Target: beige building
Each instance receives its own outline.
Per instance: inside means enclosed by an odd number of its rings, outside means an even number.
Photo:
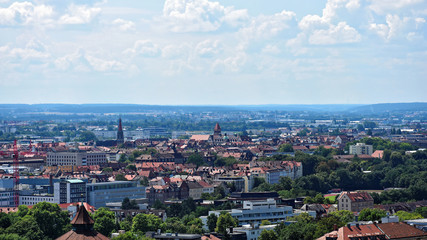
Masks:
[[[108,162],[107,161],[106,153],[102,152],[94,152],[78,151],[73,152],[48,152],[47,155],[47,161],[46,159],[47,166],[59,166],[63,165],[70,166],[84,166],[97,165]]]
[[[367,145],[364,143],[358,143],[355,145],[350,145],[349,149],[349,153],[351,154],[355,154],[359,155],[363,154],[372,155],[373,153],[373,146],[371,145]]]
[[[352,212],[359,212],[364,209],[367,208],[373,208],[373,205],[374,201],[370,194],[366,192],[343,192],[339,195],[338,200],[338,210],[348,210]]]

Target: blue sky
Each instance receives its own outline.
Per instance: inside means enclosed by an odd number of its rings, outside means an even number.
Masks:
[[[306,0],[294,1],[200,0],[88,1],[52,0],[20,1],[0,0],[0,103],[127,103],[173,105],[180,104],[190,105],[270,104],[301,104],[370,103],[427,101],[427,0]]]

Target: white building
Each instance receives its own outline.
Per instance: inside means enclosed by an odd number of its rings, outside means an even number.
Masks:
[[[19,205],[24,205],[31,206],[41,202],[58,203],[56,202],[55,201],[54,196],[50,195],[21,195],[23,196],[19,196]]]
[[[243,201],[243,208],[236,209],[232,209],[230,212],[231,215],[238,220],[238,226],[241,226],[249,224],[256,225],[260,225],[263,220],[267,220],[273,223],[279,223],[286,220],[289,216],[290,217],[294,216],[293,212],[293,208],[290,206],[285,206],[277,207],[275,199],[266,199],[268,200],[254,201]],[[209,211],[209,215],[213,213],[218,216],[219,216],[222,211]]]
[[[14,193],[12,189],[4,189],[0,190],[0,207],[13,207],[15,205],[14,202]]]
[[[358,143],[355,145],[350,145],[349,152],[351,154],[355,154],[359,155],[363,154],[372,155],[373,151],[373,146],[371,145],[367,145],[364,143]]]
[[[242,232],[246,233],[247,240],[257,240],[261,234],[262,231],[265,230],[273,230],[277,225],[278,224],[274,224],[272,225],[266,225],[262,226],[256,225],[255,226],[251,225],[244,225],[241,227],[237,227],[232,230],[235,232]]]
[[[73,152],[47,152],[47,158],[46,162],[48,166],[58,166],[62,165],[71,166],[83,166],[98,165],[107,162],[107,158],[106,153],[102,152],[92,152],[77,151]]]

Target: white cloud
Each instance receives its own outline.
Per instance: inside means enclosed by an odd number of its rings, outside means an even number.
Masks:
[[[352,10],[358,9],[360,7],[360,3],[359,0],[349,0],[349,1],[345,6],[347,9]]]
[[[54,14],[52,6],[42,5],[34,5],[29,2],[14,2],[7,8],[0,8],[0,25],[9,25],[22,24],[26,25],[33,24],[46,24],[52,22],[51,18]]]
[[[201,42],[196,46],[196,50],[195,50],[198,56],[207,58],[212,57],[217,54],[220,50],[221,49],[220,44],[218,40],[215,41],[211,40],[206,40],[202,42]]]
[[[163,17],[172,32],[205,32],[214,31],[221,27],[224,22],[234,27],[238,26],[248,18],[246,10],[235,10],[231,7],[224,7],[219,3],[206,0],[166,0],[163,9]]]
[[[350,43],[359,42],[361,39],[361,37],[357,30],[349,26],[344,22],[339,22],[337,26],[331,25],[329,29],[323,30],[325,29],[315,30],[309,39],[309,44],[322,45],[330,44],[345,43]]]
[[[402,32],[405,27],[405,25],[409,22],[410,18],[406,17],[402,18],[402,19],[397,15],[388,14],[386,17],[386,23],[388,24],[378,24],[374,23],[370,24],[369,29],[373,31],[378,35],[384,39],[386,41],[388,41],[396,37]]]
[[[135,28],[135,23],[131,21],[127,21],[123,19],[120,18],[113,20],[112,24],[117,27],[122,31],[134,30]]]
[[[64,24],[85,24],[90,22],[101,12],[101,8],[93,7],[91,8],[85,5],[75,5],[73,4],[68,7],[68,13],[64,15],[59,19],[59,23]]]
[[[149,40],[139,40],[134,43],[134,44],[133,48],[129,48],[124,51],[125,54],[129,54],[135,56],[137,55],[147,57],[155,57],[160,55],[161,53],[160,49],[157,44],[156,44]]]
[[[247,60],[247,55],[243,52],[238,52],[232,56],[228,57],[224,59],[218,59],[214,62],[212,67],[214,71],[218,73],[229,72],[239,72],[240,70],[245,64]]]
[[[118,61],[112,60],[106,60],[88,55],[85,56],[85,57],[89,63],[93,68],[96,71],[104,72],[109,71],[121,71],[125,69],[125,65],[122,63]]]
[[[268,16],[262,15],[254,18],[248,26],[241,29],[240,32],[246,39],[252,38],[259,39],[265,39],[270,38],[276,35],[280,32],[289,27],[289,22],[297,15],[293,12],[284,10],[283,12],[277,13],[273,15],[266,15]]]
[[[399,10],[408,6],[414,5],[423,2],[423,0],[371,0],[369,1],[373,3],[368,7],[377,14],[386,14],[388,11]]]
[[[46,59],[50,57],[50,54],[47,49],[46,45],[36,40],[32,39],[22,48],[18,47],[13,48],[7,47],[3,48],[3,50],[6,56],[12,58],[23,60],[42,60]]]
[[[425,22],[426,24],[426,19],[422,18],[417,18],[415,19],[416,27],[417,29],[421,27]]]

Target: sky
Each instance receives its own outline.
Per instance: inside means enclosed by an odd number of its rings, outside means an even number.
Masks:
[[[309,104],[365,104],[395,102],[427,102],[427,0],[249,0],[124,0],[118,1],[46,0],[22,1],[0,0],[0,103],[122,103],[168,105]]]

